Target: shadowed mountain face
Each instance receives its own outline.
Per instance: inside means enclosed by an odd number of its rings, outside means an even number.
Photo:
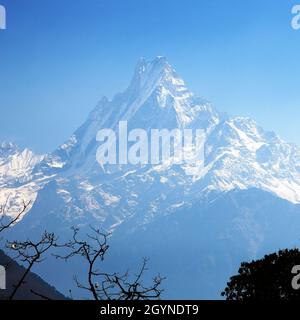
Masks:
[[[298,215],[300,196],[300,149],[283,141],[274,133],[264,131],[251,119],[227,115],[219,112],[208,102],[190,92],[185,84],[165,58],[158,57],[149,63],[142,59],[137,66],[131,83],[126,91],[117,95],[111,100],[103,98],[90,114],[85,122],[67,141],[51,154],[29,160],[20,161],[18,166],[24,174],[15,174],[16,161],[12,160],[13,155],[19,159],[23,159],[16,150],[6,154],[0,150],[0,171],[2,179],[1,200],[11,191],[10,202],[11,214],[18,211],[21,198],[33,200],[32,207],[21,222],[11,231],[10,238],[37,237],[46,229],[66,239],[70,234],[70,227],[79,225],[83,229],[91,225],[112,231],[112,250],[125,267],[132,264],[136,257],[148,256],[153,259],[155,268],[170,277],[168,297],[206,297],[217,296],[229,275],[233,274],[241,261],[265,253],[264,250],[277,249],[282,246],[297,244],[297,230],[290,232],[291,228],[300,226]],[[151,129],[202,129],[206,136],[204,165],[170,163],[163,165],[101,165],[95,160],[99,143],[95,140],[99,129],[109,128],[118,131],[119,121],[128,121],[128,130],[142,128],[149,133]],[[43,276],[64,291],[71,287],[66,278],[62,284],[60,274],[50,270],[49,265],[38,268]],[[119,260],[111,258],[112,263],[107,262],[110,268],[120,264]],[[200,282],[196,289],[190,289],[196,280]],[[281,236],[275,231],[282,225]],[[180,261],[175,260],[179,253],[183,255]],[[117,253],[120,247],[125,255]],[[173,278],[180,273],[181,279]],[[187,288],[184,283],[191,283]]]
[[[30,272],[27,277],[24,283],[17,292],[17,293],[14,299],[19,300],[43,300],[47,299],[56,300],[66,300],[67,298],[56,290],[53,286],[51,286],[42,279],[37,275],[31,272]],[[0,290],[0,300],[5,300],[9,298],[15,286],[21,278],[25,271],[25,268],[21,266],[9,257],[0,249],[0,265],[4,266],[6,270],[6,290]]]
[[[264,254],[284,248],[292,248],[299,245],[300,233],[300,207],[259,189],[236,190],[221,194],[214,194],[207,198],[196,202],[188,208],[178,209],[175,213],[159,217],[146,224],[140,224],[138,216],[133,216],[116,229],[109,241],[110,248],[103,263],[100,267],[102,271],[120,272],[129,270],[133,273],[138,270],[143,257],[150,257],[149,269],[144,280],[149,281],[156,273],[160,273],[167,278],[163,285],[165,291],[162,298],[218,299],[230,276],[237,273],[241,262],[261,258]],[[71,287],[75,297],[83,297],[84,293],[74,288],[73,274],[78,274],[84,282],[86,274],[87,266],[77,259],[66,264],[49,257],[46,262],[38,265],[36,271],[50,283],[54,284],[62,292],[66,294]],[[23,223],[27,225],[33,224],[28,215],[23,222],[16,226],[13,235],[23,232]],[[60,237],[69,237],[68,232],[66,228]]]
[[[273,252],[279,249],[299,247],[300,241],[300,206],[292,204],[268,193],[257,189],[250,189],[241,191],[237,190],[222,194],[194,203],[189,209],[182,209],[171,215],[163,217],[143,226],[139,226],[135,218],[122,225],[115,233],[111,241],[111,253],[107,261],[107,268],[112,268],[118,261],[132,268],[139,263],[142,256],[151,257],[149,270],[162,273],[168,277],[165,283],[165,297],[173,299],[181,298],[194,299],[221,299],[220,295],[230,277],[237,273],[241,262],[263,257],[267,253]],[[290,277],[290,273],[285,276]]]

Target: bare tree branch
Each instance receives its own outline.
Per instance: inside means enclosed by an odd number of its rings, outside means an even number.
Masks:
[[[73,228],[73,237],[71,241],[62,246],[71,251],[63,256],[56,255],[56,258],[67,260],[77,256],[84,258],[88,264],[86,284],[81,283],[76,276],[74,279],[77,287],[90,293],[94,300],[139,300],[158,299],[162,292],[160,287],[164,279],[159,275],[154,278],[151,286],[147,287],[142,284],[142,278],[147,269],[147,264],[148,260],[144,259],[142,266],[138,274],[133,277],[129,276],[128,272],[123,275],[116,273],[111,274],[99,271],[99,262],[102,262],[109,247],[107,243],[107,235],[92,227],[90,227],[93,234],[87,234],[87,240],[83,240],[79,238],[79,228]]]
[[[128,273],[121,276],[117,273],[113,275],[106,274],[103,282],[102,283],[102,289],[105,293],[107,299],[112,300],[141,300],[158,299],[161,295],[162,291],[160,287],[162,283],[165,278],[164,278],[159,275],[153,278],[153,282],[151,286],[145,287],[142,283],[142,278],[147,270],[147,265],[148,261],[145,257],[140,272],[131,279]]]
[[[17,215],[13,218],[8,217],[5,212],[6,212],[7,205],[9,198],[7,198],[6,203],[2,206],[0,206],[0,216],[1,214],[0,223],[0,233],[14,225],[17,221],[18,222],[23,215],[24,214],[31,203],[31,201],[27,203],[26,204],[24,200],[23,203],[23,207]]]
[[[53,233],[48,233],[45,231],[42,236],[40,240],[36,242],[33,242],[29,240],[22,242],[17,241],[13,242],[7,242],[7,247],[13,251],[17,253],[16,258],[28,265],[24,273],[18,283],[14,287],[14,289],[9,299],[9,300],[13,300],[18,290],[24,282],[25,279],[31,270],[35,263],[39,263],[43,260],[43,256],[51,247],[55,247],[57,239]]]
[[[31,293],[44,300],[52,300],[52,299],[42,294],[38,293],[35,291],[31,289],[31,291],[30,289]]]
[[[38,242],[34,242],[29,240],[22,242],[17,241],[13,242],[7,242],[7,247],[17,254],[15,258],[20,260],[23,264],[27,264],[27,268],[19,281],[14,287],[13,291],[9,299],[13,300],[17,292],[22,285],[35,264],[43,261],[44,255],[51,247],[62,248],[68,252],[64,255],[53,255],[57,258],[63,259],[66,261],[74,257],[81,257],[86,261],[88,266],[86,276],[86,284],[81,283],[76,276],[74,279],[77,287],[91,293],[93,300],[135,300],[158,299],[162,293],[161,286],[164,279],[159,275],[152,279],[152,284],[148,287],[144,285],[142,279],[147,269],[147,259],[144,260],[140,270],[135,276],[129,276],[128,271],[124,274],[114,273],[99,272],[99,265],[104,259],[105,254],[109,248],[107,241],[108,235],[101,232],[97,229],[90,227],[91,233],[87,234],[84,240],[80,238],[78,228],[72,227],[73,233],[72,239],[68,242],[63,244],[57,244],[57,239],[53,233],[48,233],[46,230]],[[30,204],[23,202],[23,208],[13,219],[9,218],[5,215],[8,199],[5,204],[0,209],[0,214],[2,213],[0,220],[0,233],[14,225],[20,219],[27,209]],[[48,298],[32,290],[32,293],[44,299]]]

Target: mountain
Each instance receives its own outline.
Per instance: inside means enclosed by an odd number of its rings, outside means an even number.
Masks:
[[[211,103],[191,93],[184,82],[164,57],[158,57],[150,62],[141,59],[135,70],[133,78],[127,90],[118,94],[111,100],[104,97],[92,111],[85,122],[68,140],[52,153],[31,161],[21,161],[24,175],[14,177],[15,171],[10,170],[3,185],[10,192],[24,198],[32,192],[33,206],[20,223],[13,229],[11,237],[36,236],[45,229],[67,237],[71,226],[78,225],[84,228],[93,225],[113,232],[112,241],[130,255],[135,246],[135,255],[144,256],[143,231],[155,235],[158,228],[163,235],[171,230],[176,236],[159,238],[171,251],[172,238],[192,236],[192,247],[202,247],[210,241],[198,266],[191,255],[183,258],[195,267],[181,269],[192,277],[199,274],[202,266],[207,271],[211,261],[226,260],[226,275],[233,273],[241,259],[258,255],[268,248],[278,248],[283,243],[295,245],[291,238],[286,242],[271,232],[266,226],[273,224],[273,219],[280,220],[285,227],[286,212],[272,217],[273,204],[280,205],[285,209],[292,206],[295,227],[299,226],[300,180],[300,148],[282,141],[275,133],[265,131],[249,118],[234,117],[216,110]],[[205,134],[204,163],[179,164],[171,159],[167,163],[135,165],[131,164],[101,165],[95,160],[100,143],[95,139],[99,130],[108,128],[118,132],[119,121],[128,121],[128,130],[143,128],[149,135],[152,129],[201,129]],[[162,255],[159,242],[153,240],[153,248],[149,251],[159,270]],[[214,283],[210,288],[219,288],[219,283],[224,283],[225,273],[217,277],[216,268],[211,271],[209,276]],[[58,289],[67,290],[67,285],[62,284],[53,276],[41,269],[41,273],[59,285]],[[189,228],[181,229],[184,219],[196,236],[189,235]],[[229,228],[225,233],[220,231],[227,225],[237,224],[239,228]],[[264,208],[258,207],[257,201],[263,200],[270,204]],[[272,239],[268,247],[264,241],[267,235]],[[131,264],[132,259],[123,257],[124,264]],[[259,213],[265,217],[255,222]],[[223,250],[229,250],[228,254],[219,254]],[[225,248],[226,239],[232,239]],[[208,288],[203,279],[203,288]],[[8,151],[6,159],[12,157]],[[218,209],[221,216],[215,215]],[[164,269],[171,274],[171,269]],[[186,296],[180,288],[181,295]],[[200,218],[204,213],[205,219]],[[234,212],[235,218],[230,217]],[[187,213],[194,212],[194,216]]]
[[[36,155],[29,149],[20,150],[17,145],[7,142],[3,142],[0,146],[0,202],[2,206],[5,204],[6,209],[5,213],[9,216],[13,216],[23,207],[23,200],[27,203],[35,201],[40,180],[41,179],[33,179],[33,171],[35,167],[43,158],[43,156]],[[33,205],[28,205],[29,210]]]
[[[30,272],[27,276],[26,281],[20,288],[17,293],[15,297],[16,300],[44,300],[42,296],[48,299],[55,300],[66,300],[66,297],[59,293],[55,288],[51,286],[34,273]],[[13,290],[14,286],[18,282],[26,270],[9,257],[0,249],[0,265],[6,266],[6,290],[0,290],[0,300],[4,300],[8,299]]]
[[[278,249],[299,247],[300,223],[300,204],[295,205],[268,192],[257,189],[240,190],[236,189],[219,195],[218,197],[196,202],[189,209],[180,209],[173,215],[168,215],[141,227],[137,227],[134,219],[123,224],[115,233],[110,242],[111,251],[106,263],[106,269],[114,269],[118,262],[125,261],[125,266],[133,271],[141,262],[141,256],[150,257],[149,267],[151,276],[153,272],[158,272],[168,277],[163,285],[165,291],[163,297],[173,299],[221,299],[220,295],[230,277],[238,273],[241,262],[263,257],[267,253],[273,252]],[[286,277],[291,280],[292,275],[287,273]]]

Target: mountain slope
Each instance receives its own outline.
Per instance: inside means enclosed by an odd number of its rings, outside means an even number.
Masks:
[[[188,206],[196,199],[213,190],[222,192],[237,189],[257,188],[268,191],[293,203],[300,203],[300,149],[283,141],[274,133],[266,132],[251,119],[239,117],[231,117],[218,111],[209,103],[197,97],[188,90],[184,82],[170,65],[164,57],[158,57],[150,63],[142,59],[137,66],[131,83],[126,91],[116,96],[110,101],[104,97],[89,116],[85,123],[73,134],[71,138],[53,153],[42,158],[34,158],[28,150],[10,160],[12,167],[19,163],[18,157],[22,158],[21,169],[10,169],[8,178],[2,180],[2,187],[8,188],[1,195],[2,203],[10,192],[28,198],[28,192],[34,194],[52,180],[56,183],[57,201],[63,200],[66,206],[76,217],[90,215],[99,223],[104,224],[106,228],[114,228],[128,217],[141,211],[140,202],[144,203],[142,210],[147,212],[146,220],[157,212],[170,212],[178,206]],[[167,166],[155,165],[106,165],[103,169],[96,160],[97,149],[100,144],[95,140],[99,129],[110,128],[117,131],[119,121],[128,120],[128,130],[141,127],[149,132],[152,128],[165,129],[183,128],[202,129],[206,135],[204,167],[195,165],[176,165],[172,162]],[[5,175],[5,169],[1,168],[1,177]]]
[[[15,299],[18,300],[45,300],[41,296],[45,297],[52,300],[64,300],[67,298],[59,293],[55,288],[51,286],[34,273],[30,272],[27,277],[25,282],[20,288],[16,294]],[[6,290],[0,290],[0,300],[4,300],[8,299],[14,287],[26,270],[9,257],[0,249],[0,265],[5,266],[6,268]],[[36,293],[35,295],[32,291]]]
[[[98,223],[109,229],[113,229],[129,217],[143,211],[141,221],[149,221],[155,216],[168,213],[181,206],[188,207],[196,200],[213,191],[226,192],[236,189],[258,188],[272,193],[293,203],[300,203],[300,152],[298,147],[285,143],[273,132],[266,132],[250,119],[239,117],[231,117],[218,111],[209,103],[197,97],[188,90],[184,82],[166,60],[161,56],[150,62],[140,60],[131,83],[126,91],[116,96],[110,101],[104,97],[89,116],[85,123],[73,134],[71,138],[53,153],[45,157],[34,169],[34,177],[47,177],[46,181],[56,182],[45,188],[55,187],[57,202],[63,201],[66,209],[58,211],[53,201],[51,210],[62,215],[62,219],[79,220],[81,224]],[[205,156],[205,167],[194,165],[177,165],[172,162],[168,165],[107,165],[102,168],[96,160],[96,155],[99,144],[96,140],[97,131],[106,127],[117,131],[120,120],[128,120],[128,130],[135,128],[142,128],[149,131],[154,128],[183,128],[202,129],[206,133]],[[45,179],[40,183],[34,182],[44,188]]]
[[[259,189],[250,189],[248,190],[234,190],[196,203],[188,209],[179,209],[176,214],[167,216],[143,226],[137,226],[135,219],[126,222],[116,231],[110,243],[111,253],[106,262],[108,270],[121,261],[123,268],[133,268],[139,264],[143,256],[150,257],[150,271],[159,272],[167,277],[164,286],[165,291],[164,298],[177,299],[221,299],[220,295],[230,277],[236,273],[242,261],[249,261],[262,257],[266,254],[284,248],[293,248],[299,246],[300,224],[300,205],[295,205]]]
[[[20,177],[12,171],[3,183],[3,188],[18,195],[19,200],[28,193],[34,194],[32,207],[25,217],[11,232],[11,239],[38,235],[46,229],[67,238],[71,226],[77,225],[83,229],[93,225],[113,232],[112,240],[126,252],[144,237],[141,233],[156,234],[157,228],[163,234],[169,234],[169,229],[187,223],[188,227],[182,232],[184,238],[191,231],[194,246],[204,248],[210,240],[210,251],[204,255],[227,265],[227,275],[234,270],[239,260],[257,255],[269,248],[275,250],[282,244],[295,244],[289,236],[286,221],[291,221],[286,213],[281,213],[272,204],[292,211],[296,227],[300,226],[298,213],[300,200],[300,148],[282,141],[275,133],[265,131],[249,118],[235,117],[217,111],[212,104],[190,92],[185,84],[165,58],[158,57],[149,63],[143,59],[138,63],[132,80],[127,90],[110,100],[103,98],[90,114],[81,127],[59,148],[28,167]],[[100,165],[96,160],[97,150],[100,144],[95,140],[99,129],[109,128],[118,132],[119,121],[128,121],[128,130],[142,128],[148,133],[153,129],[202,129],[206,135],[204,164],[177,164],[171,159],[168,163],[156,165],[147,164],[139,165],[128,164]],[[193,256],[183,258],[194,266],[186,272],[191,278],[194,274],[202,278],[203,286],[208,290],[200,270],[209,264],[188,261]],[[225,274],[218,278],[217,267],[210,272],[211,290],[216,290],[225,278]],[[171,249],[173,237],[158,237],[159,241],[154,241],[150,252],[153,256],[163,241]],[[285,239],[279,238],[267,226],[285,224]],[[45,277],[66,289],[67,284],[61,284],[56,276],[40,270]],[[134,251],[136,255],[144,256],[144,241],[140,241],[141,245]],[[226,236],[219,242],[220,232],[227,225],[229,229]],[[265,201],[266,208],[261,210],[256,206],[257,201]],[[204,212],[200,219],[197,214],[187,215],[189,211]],[[241,223],[238,231],[232,226]],[[226,244],[231,232],[233,238]],[[124,263],[131,263],[124,256]],[[199,233],[194,229],[194,225],[199,228]],[[175,237],[182,236],[179,230]],[[226,255],[220,252],[228,249]],[[253,195],[252,189],[259,190]],[[232,211],[236,217],[231,219]],[[230,196],[237,191],[236,197]],[[265,217],[258,217],[259,212]],[[273,209],[277,215],[272,215]],[[125,234],[125,239],[119,234]]]

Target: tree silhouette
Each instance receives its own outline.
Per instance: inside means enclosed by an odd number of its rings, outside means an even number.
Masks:
[[[79,281],[77,276],[74,277],[77,287],[85,290],[90,293],[94,300],[141,300],[158,299],[162,292],[161,285],[164,279],[159,275],[153,278],[151,284],[146,286],[143,279],[144,274],[147,270],[147,259],[144,259],[143,263],[139,271],[136,275],[130,276],[128,272],[124,274],[114,273],[110,273],[99,271],[100,265],[109,247],[107,243],[107,235],[92,227],[91,232],[84,237],[79,237],[79,228],[73,227],[73,235],[72,239],[65,243],[60,244],[55,234],[45,231],[37,241],[33,241],[29,239],[25,241],[7,241],[7,248],[16,253],[15,260],[19,260],[25,267],[24,271],[20,278],[14,286],[9,298],[11,301],[15,298],[17,293],[24,283],[35,264],[42,262],[46,257],[51,248],[63,252],[63,254],[58,254],[51,253],[57,258],[64,259],[65,261],[74,257],[83,258],[87,263],[87,267],[85,275],[87,280],[83,283]],[[24,203],[24,209],[13,219],[4,222],[0,218],[0,232],[13,227],[27,208]],[[45,300],[51,300],[47,296],[31,289],[31,293]]]
[[[44,258],[45,253],[51,248],[55,246],[57,239],[53,233],[49,233],[45,231],[39,240],[35,242],[28,240],[23,242],[17,241],[11,242],[7,242],[7,247],[18,254],[14,259],[19,259],[22,263],[27,264],[27,268],[26,268],[24,273],[21,278],[15,286],[13,291],[9,299],[13,300],[17,292],[23,283],[24,283],[25,279],[36,263],[40,263]],[[32,293],[36,293],[32,291]]]
[[[67,260],[76,257],[83,258],[87,263],[86,275],[87,279],[86,284],[81,283],[75,275],[76,286],[89,292],[94,300],[142,300],[157,299],[161,296],[162,290],[160,287],[164,279],[159,275],[153,278],[151,285],[146,286],[142,278],[147,270],[147,259],[144,260],[139,272],[135,276],[130,276],[128,272],[124,274],[99,272],[99,264],[103,259],[109,247],[107,243],[107,235],[90,226],[91,232],[84,237],[79,237],[79,228],[73,227],[73,235],[72,239],[65,243],[58,243],[58,238],[55,234],[45,231],[37,241],[33,241],[29,239],[25,241],[7,241],[6,247],[16,253],[15,260],[19,260],[25,267],[25,271],[15,285],[9,299],[13,300],[21,286],[25,283],[25,279],[31,271],[35,264],[42,262],[51,249],[61,250],[62,254],[51,254],[57,258]],[[8,217],[5,213],[7,206],[8,199],[6,204],[0,207],[0,233],[11,228],[20,220],[27,210],[30,203],[24,203],[23,207],[17,215],[13,218]],[[42,294],[31,289],[31,293],[45,300],[50,300],[50,298]]]
[[[162,290],[160,287],[164,279],[159,275],[153,278],[151,284],[146,286],[142,278],[147,270],[147,259],[144,259],[143,263],[138,273],[131,277],[127,271],[125,274],[103,272],[99,270],[100,266],[109,247],[107,243],[107,235],[92,227],[90,227],[91,233],[86,235],[84,238],[80,237],[78,228],[73,227],[73,240],[59,247],[67,248],[69,252],[64,255],[56,255],[57,258],[67,260],[76,257],[80,257],[87,263],[86,276],[86,280],[85,284],[79,281],[77,277],[75,277],[75,281],[78,288],[82,289],[90,293],[94,300],[144,300],[157,299],[161,296]]]
[[[262,259],[250,262],[251,263],[243,262],[241,265],[237,275],[231,277],[225,289],[221,294],[228,300],[250,301],[253,300],[300,300],[300,290],[295,290],[292,285],[293,278],[296,276],[295,267],[296,265],[300,265],[300,251],[297,249],[290,250],[286,249],[275,253],[267,255]]]
[[[23,208],[16,214],[14,218],[8,217],[6,214],[7,203],[9,199],[8,197],[4,205],[0,206],[0,233],[1,233],[6,230],[15,225],[21,218],[25,213],[29,206],[30,206],[31,202],[25,203],[23,200]]]
[[[23,274],[19,280],[14,286],[13,290],[10,296],[9,295],[9,300],[13,300],[22,285],[35,264],[40,262],[44,259],[44,254],[52,247],[56,246],[56,241],[57,239],[53,233],[49,233],[45,231],[39,240],[35,242],[29,240],[21,242],[19,241],[12,241],[14,242],[7,241],[6,247],[12,251],[17,253],[17,255],[14,259],[20,260],[24,264],[28,264]],[[21,210],[13,217],[7,216],[6,211],[9,198],[8,197],[4,205],[0,206],[0,233],[2,233],[8,229],[12,228],[23,216],[27,210],[31,203],[31,202],[26,203],[23,200],[23,206]],[[46,297],[38,293],[31,289],[31,293],[41,298],[46,299]],[[9,268],[9,264],[5,266],[5,270]]]

